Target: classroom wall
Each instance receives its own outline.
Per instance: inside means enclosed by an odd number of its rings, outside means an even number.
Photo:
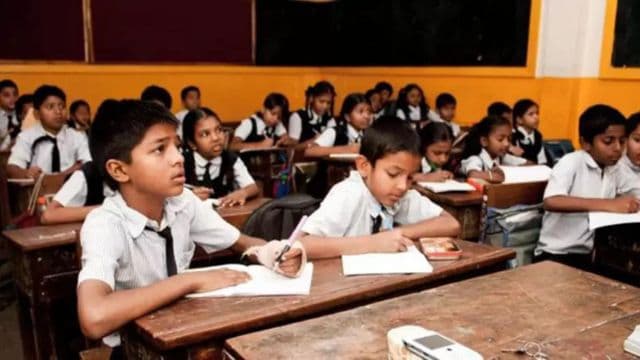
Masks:
[[[383,79],[392,83],[396,89],[409,82],[416,82],[422,86],[431,105],[439,92],[445,91],[453,93],[458,99],[458,121],[463,124],[471,124],[483,116],[489,103],[498,100],[512,103],[523,97],[530,97],[541,104],[541,129],[547,138],[570,138],[577,144],[577,118],[584,109],[593,103],[607,103],[617,107],[626,114],[640,110],[640,104],[633,94],[640,93],[639,79],[602,77],[599,65],[603,56],[610,58],[610,54],[601,55],[603,32],[612,31],[613,24],[605,21],[606,14],[615,9],[616,0],[543,0],[534,2],[539,22],[532,24],[532,39],[536,53],[526,70],[506,68],[489,69],[407,67],[399,68],[370,67],[344,68],[318,67],[269,67],[218,65],[175,66],[169,65],[98,65],[76,64],[0,64],[0,78],[8,77],[18,82],[22,93],[32,92],[41,83],[54,83],[64,88],[70,101],[81,97],[89,101],[94,109],[105,98],[137,97],[146,85],[155,84],[167,87],[174,97],[174,111],[179,110],[179,90],[187,84],[196,84],[202,88],[203,104],[216,110],[225,121],[238,121],[258,109],[267,91],[278,91],[287,94],[294,109],[303,105],[305,87],[321,79],[327,79],[334,83],[339,94],[336,106],[337,111],[343,97],[350,92],[364,91]]]

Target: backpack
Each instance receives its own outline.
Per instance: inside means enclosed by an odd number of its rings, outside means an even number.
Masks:
[[[265,239],[286,239],[295,228],[299,220],[305,215],[310,215],[318,208],[321,201],[306,194],[297,193],[273,200],[264,204],[253,212],[247,220],[242,229],[242,233],[250,236],[259,237]]]

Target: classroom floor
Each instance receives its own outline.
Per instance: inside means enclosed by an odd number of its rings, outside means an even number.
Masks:
[[[0,311],[0,339],[2,339],[2,346],[0,346],[0,359],[21,359],[23,358],[17,313],[17,303],[14,301],[13,303]]]

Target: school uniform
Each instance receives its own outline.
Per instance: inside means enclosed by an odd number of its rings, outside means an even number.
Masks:
[[[417,122],[423,120],[423,116],[422,116],[420,107],[416,106],[408,105],[408,115],[403,109],[399,108],[396,111],[396,116],[401,119],[404,120],[409,120],[413,122]]]
[[[180,111],[174,114],[174,115],[180,124],[184,121],[184,119],[190,110],[186,109],[184,109]]]
[[[421,160],[421,172],[424,174],[428,174],[436,171],[439,170],[436,166],[432,165],[424,156]]]
[[[461,127],[456,123],[452,121],[447,121],[440,117],[441,116],[437,113],[432,111],[430,111],[430,113],[429,119],[434,122],[438,122],[447,125],[450,129],[454,137],[455,138],[456,138],[460,135],[461,131]],[[431,114],[433,112],[433,117]]]
[[[587,151],[580,150],[566,155],[560,159],[553,169],[544,194],[544,199],[556,196],[568,196],[586,198],[612,199],[621,194],[631,194],[640,195],[640,191],[638,181],[632,177],[625,175],[620,166],[616,165],[602,169]],[[565,213],[545,211],[539,240],[534,253],[538,256],[546,253],[559,255],[570,254],[588,254],[593,250],[594,232],[589,230],[588,212]]]
[[[248,118],[241,121],[240,125],[235,129],[234,136],[239,138],[246,142],[257,142],[262,141],[267,138],[277,139],[288,133],[287,131],[282,123],[278,122],[275,126],[271,126],[267,127],[263,119],[257,113]]]
[[[0,109],[0,151],[4,151],[9,150],[11,144],[11,140],[16,137],[20,129],[20,122],[15,111],[16,110],[9,112],[3,109]]]
[[[165,279],[172,273],[179,274],[188,268],[194,253],[196,243],[204,247],[207,252],[217,251],[231,247],[240,237],[240,231],[223,220],[212,207],[201,201],[190,191],[185,189],[182,194],[165,199],[162,219],[160,223],[150,219],[136,210],[129,207],[119,192],[110,197],[106,198],[102,206],[90,212],[82,227],[80,236],[82,248],[82,268],[78,277],[78,284],[88,280],[100,280],[114,291],[144,287]],[[119,334],[115,333],[103,338],[103,342],[112,347],[120,344]]]
[[[193,153],[193,170],[186,169],[185,174],[187,183],[192,185],[209,187],[214,190],[212,197],[217,198],[224,196],[236,190],[255,183],[255,181],[249,173],[243,161],[234,153],[223,151],[221,155],[209,161],[196,152]],[[189,163],[184,166],[191,166]]]
[[[321,116],[309,109],[301,109],[291,114],[289,119],[288,130],[289,137],[300,142],[303,142],[313,138],[322,132],[328,127],[332,127],[336,125],[336,121],[332,116],[328,114]]]
[[[322,147],[342,146],[356,143],[360,143],[363,136],[363,131],[356,130],[352,125],[341,121],[340,125],[324,130],[314,141],[314,143]]]
[[[17,138],[16,142],[12,148],[8,163],[26,169],[32,166],[37,166],[41,168],[45,174],[60,172],[65,170],[72,166],[78,161],[84,162],[91,161],[91,157],[86,137],[75,130],[64,125],[57,134],[52,134],[45,131],[41,124],[37,124],[32,127],[20,133]]]
[[[507,154],[500,158],[492,159],[488,152],[483,148],[479,155],[474,155],[464,159],[461,162],[460,172],[464,175],[468,175],[469,172],[473,170],[478,171],[490,171],[496,166],[502,165],[511,166],[517,166],[524,165],[527,161],[526,159],[511,155],[512,154]]]
[[[519,126],[513,133],[512,140],[513,145],[518,146],[524,150],[522,157],[537,164],[546,164],[547,160],[543,144],[543,141],[541,133],[535,129],[529,134],[523,127]]]
[[[379,118],[385,115],[386,114],[386,110],[383,106],[383,108],[373,115],[373,120],[377,120]]]
[[[621,170],[625,175],[635,179],[640,180],[640,166],[637,165],[632,162],[626,154],[618,161],[618,165],[621,169]]]
[[[101,204],[104,198],[114,195],[114,191],[110,188],[99,178],[98,184],[94,184],[93,181],[94,177],[89,176],[89,181],[86,179],[88,178],[82,170],[77,170],[68,178],[60,189],[55,195],[53,200],[65,207],[79,207],[96,205]],[[97,187],[99,192],[97,195],[95,189]]]
[[[329,237],[345,237],[369,235],[381,231],[391,229],[394,224],[405,225],[412,224],[441,215],[443,211],[441,207],[433,203],[427,198],[421,195],[415,190],[411,189],[395,204],[391,207],[382,206],[374,197],[357,171],[351,171],[350,176],[332,188],[317,210],[309,217],[303,227],[303,232],[314,235]]]

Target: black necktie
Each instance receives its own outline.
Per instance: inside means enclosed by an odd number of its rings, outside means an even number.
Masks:
[[[382,224],[382,219],[383,221],[381,214],[378,214],[376,217],[372,216],[371,217],[373,221],[372,230],[372,234],[376,234],[380,232]]]
[[[212,182],[211,176],[209,171],[211,164],[210,162],[207,162],[204,172],[202,181],[205,186],[210,187]]]
[[[48,135],[44,135],[35,140],[33,144],[31,149],[33,155],[35,148],[36,150],[37,145],[43,142],[48,141],[53,143],[52,156],[51,168],[51,172],[55,173],[56,172],[60,172],[60,154],[56,138]]]
[[[175,260],[173,245],[173,240],[171,232],[171,228],[168,226],[161,231],[157,231],[150,227],[145,227],[146,230],[152,231],[157,233],[165,239],[165,248],[166,262],[167,274],[169,277],[177,274],[177,268]]]

